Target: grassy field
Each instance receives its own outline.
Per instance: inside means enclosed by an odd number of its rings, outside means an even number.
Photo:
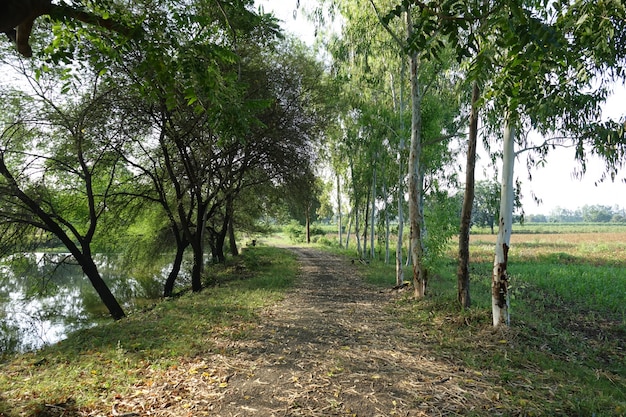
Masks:
[[[592,233],[568,229],[569,233],[526,233],[513,235],[509,261],[512,323],[510,329],[492,330],[490,313],[490,282],[495,236],[472,235],[472,308],[460,312],[456,302],[455,245],[451,244],[447,260],[431,275],[428,299],[412,301],[409,290],[388,307],[402,325],[414,329],[416,340],[436,356],[456,363],[458,368],[481,369],[480,378],[503,388],[501,416],[626,416],[626,230],[617,230]],[[167,376],[180,362],[196,356],[224,352],[230,341],[248,337],[258,322],[258,313],[279,301],[296,277],[297,264],[293,256],[286,250],[260,246],[245,251],[241,259],[211,270],[210,280],[219,284],[199,294],[186,294],[174,300],[165,300],[122,321],[76,333],[63,342],[37,352],[6,358],[0,364],[0,416],[52,415],[45,404],[64,404],[65,415],[83,415],[81,410],[99,409],[120,393],[111,387],[131,387],[140,382]],[[367,265],[357,264],[370,282],[389,288],[394,282],[394,266],[375,261]],[[487,415],[479,409],[471,409],[471,399],[465,399],[468,405],[467,415]],[[278,235],[260,242],[286,243]],[[353,257],[352,251],[344,252],[346,257]]]
[[[456,281],[455,244],[450,244],[449,258],[430,279],[430,296],[424,301],[398,303],[398,313],[405,325],[415,328],[423,338],[439,345],[441,356],[460,358],[464,364],[482,368],[502,384],[526,416],[626,416],[626,230],[621,228],[596,232],[569,227],[560,230],[568,233],[539,233],[536,228],[530,233],[513,234],[509,256],[509,270],[511,282],[511,329],[494,333],[491,329],[490,284],[494,252],[495,236],[479,234],[471,237],[472,278],[471,287],[473,307],[460,313],[456,303]],[[383,285],[392,285],[394,281],[394,268],[375,262],[365,269],[371,281]]]

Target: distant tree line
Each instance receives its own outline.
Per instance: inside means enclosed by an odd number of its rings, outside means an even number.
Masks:
[[[616,205],[612,207],[604,205],[585,205],[576,209],[572,210],[565,208],[557,207],[551,211],[548,215],[542,214],[534,214],[525,216],[528,222],[545,223],[562,223],[585,222],[597,222],[626,223],[626,209]]]

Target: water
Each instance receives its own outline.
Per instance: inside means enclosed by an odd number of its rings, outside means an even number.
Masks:
[[[0,354],[33,350],[55,343],[67,337],[69,332],[93,326],[104,320],[110,320],[108,312],[88,280],[83,274],[81,269],[68,254],[32,253],[24,253],[11,256],[0,261]],[[152,300],[160,296],[169,268],[167,264],[159,271],[139,278],[125,276],[118,269],[114,258],[99,255],[96,259],[100,272],[111,290],[127,312],[148,300]]]

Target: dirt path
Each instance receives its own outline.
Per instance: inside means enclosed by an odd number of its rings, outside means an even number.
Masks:
[[[243,341],[236,346],[238,353],[229,359],[232,372],[228,377],[228,387],[213,405],[213,414],[221,416],[385,416],[459,415],[472,411],[464,407],[463,400],[469,393],[475,404],[476,396],[484,396],[488,404],[488,387],[468,377],[463,381],[456,377],[466,372],[445,359],[433,357],[418,335],[396,323],[390,312],[391,294],[366,285],[357,275],[355,266],[344,259],[310,248],[293,248],[297,253],[302,266],[301,276],[296,286],[283,302],[264,313],[264,322],[247,341]]]

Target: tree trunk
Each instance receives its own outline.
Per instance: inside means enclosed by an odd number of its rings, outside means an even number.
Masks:
[[[82,241],[80,249],[76,244],[74,239],[72,239],[50,214],[43,210],[37,201],[33,199],[22,190],[6,165],[4,159],[4,155],[0,152],[0,175],[5,178],[12,190],[14,195],[23,203],[27,206],[31,213],[43,222],[45,229],[60,239],[68,250],[74,257],[100,297],[113,319],[118,320],[126,316],[123,309],[102,278],[94,261],[91,255],[90,244],[90,239],[82,238],[75,234],[75,237]]]
[[[351,232],[352,224],[353,215],[352,217],[352,210],[348,215],[348,224],[346,234],[346,239],[345,248],[348,249],[349,247],[349,241]]]
[[[121,306],[108,287],[100,274],[96,265],[91,256],[74,254],[73,255],[80,265],[84,273],[91,283],[109,312],[113,319],[118,320],[125,317],[125,314]]]
[[[309,244],[311,243],[310,228],[310,206],[307,206],[305,216],[305,227],[306,243]]]
[[[357,247],[357,253],[359,258],[362,258],[362,251],[359,233],[360,233],[359,224],[359,214],[358,216],[359,211],[357,206],[357,202],[355,200],[354,205],[354,225],[355,223],[354,231]]]
[[[217,233],[217,235],[215,238],[215,254],[217,257],[217,263],[225,263],[226,260],[225,257],[224,249],[228,228],[226,224],[223,229]],[[225,221],[228,222],[228,220]]]
[[[459,253],[457,275],[457,282],[458,286],[457,299],[462,308],[469,308],[471,304],[470,293],[470,273],[469,275],[470,254],[469,250],[471,219],[475,187],[475,171],[478,125],[478,109],[477,104],[480,92],[476,81],[474,81],[473,86],[467,153],[465,190],[462,209],[459,237]]]
[[[371,204],[370,239],[370,258],[373,259],[375,258],[375,218],[376,188],[377,184],[376,183],[376,179],[377,173],[375,165],[373,169],[373,174],[371,196]]]
[[[363,253],[362,257],[364,258],[368,257],[368,252],[367,248],[369,219],[370,209],[369,198],[371,195],[371,183],[368,190],[366,195],[367,197],[365,203],[364,223],[364,227],[362,236],[363,240]]]
[[[202,278],[204,270],[204,246],[203,242],[202,233],[198,232],[193,235],[193,242],[191,243],[193,254],[193,264],[191,277],[192,287],[192,292],[198,292],[202,290]]]
[[[396,250],[396,285],[400,285],[404,283],[403,256],[403,240],[404,218],[403,208],[404,196],[403,184],[404,178],[404,169],[402,161],[402,151],[404,148],[404,140],[401,140],[399,154],[399,167],[400,173],[398,183],[398,230]]]
[[[383,198],[385,202],[385,264],[389,264],[390,258],[390,225],[389,210],[387,202],[388,195],[387,195],[386,174],[383,181]]]
[[[512,216],[514,205],[514,190],[513,186],[514,164],[515,155],[514,150],[516,131],[515,118],[509,113],[505,122],[504,134],[502,180],[501,185],[501,199],[498,231],[492,279],[492,311],[494,328],[503,325],[509,326],[510,320],[509,313],[508,280],[507,266],[512,224]]]
[[[176,252],[172,267],[169,273],[164,286],[164,297],[171,297],[173,294],[174,285],[177,278],[179,274],[182,264],[185,249],[189,245],[185,242],[180,240],[177,244]]]
[[[337,196],[338,216],[337,220],[338,226],[338,239],[339,245],[341,248],[343,244],[342,237],[342,220],[341,197],[341,184],[340,177],[337,173],[336,178]]]
[[[400,139],[398,151],[399,172],[398,183],[398,232],[396,250],[396,284],[401,286],[404,282],[403,253],[404,211],[403,213],[404,193],[404,184],[405,174],[403,160],[403,152],[405,148],[405,140],[403,136]],[[404,59],[402,59],[401,72],[400,102],[401,132],[404,132],[405,89],[404,89],[406,74],[406,67]],[[410,254],[406,259],[410,259]]]
[[[352,210],[354,217],[354,233],[356,241],[357,249],[357,256],[362,259],[362,252],[360,239],[359,232],[360,234],[359,221],[359,206],[358,208],[359,200],[359,195],[356,184],[356,180],[354,176],[354,162],[352,158],[350,158],[350,165],[352,188],[353,192],[352,205]]]
[[[205,242],[204,238],[207,224],[206,219],[207,213],[207,209],[206,205],[203,205],[198,196],[198,199],[196,217],[196,230],[193,232],[187,228],[190,244],[192,248],[193,258],[193,264],[191,277],[192,289],[193,292],[200,292],[202,289],[202,278],[204,271],[204,256]]]
[[[412,113],[411,140],[409,155],[408,173],[409,177],[409,217],[411,234],[410,239],[410,246],[413,268],[413,277],[415,297],[420,298],[424,297],[427,284],[425,270],[423,263],[423,249],[422,236],[423,214],[422,205],[423,183],[420,162],[422,148],[421,137],[421,95],[418,76],[418,56],[416,52],[412,52],[410,58]],[[412,34],[412,26],[409,18],[409,39]]]
[[[231,215],[232,211],[232,199],[228,196],[225,207],[224,216],[220,230],[215,231],[215,236],[211,239],[215,247],[211,249],[214,256],[216,259],[212,262],[217,263],[225,263],[226,260],[224,250],[226,238],[227,234],[228,234],[230,221],[232,217]]]
[[[233,217],[231,214],[229,217],[228,227],[228,231],[229,241],[230,252],[232,256],[238,256],[239,254],[236,242],[236,239],[234,229],[234,224]]]

